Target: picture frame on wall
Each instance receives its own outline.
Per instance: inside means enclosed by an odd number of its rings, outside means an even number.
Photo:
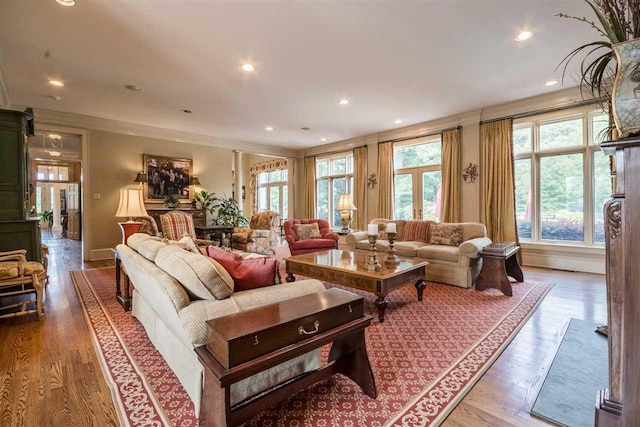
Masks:
[[[147,177],[147,181],[143,185],[144,203],[163,203],[166,197],[170,195],[176,195],[179,200],[186,203],[191,201],[193,197],[189,183],[191,178],[193,166],[193,159],[188,159],[160,156],[147,154],[143,154],[143,170]]]

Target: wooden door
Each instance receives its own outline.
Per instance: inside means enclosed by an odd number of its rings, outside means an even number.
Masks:
[[[68,186],[67,209],[68,219],[67,237],[76,240],[80,240],[81,236],[81,220],[79,187],[79,183],[70,183]]]

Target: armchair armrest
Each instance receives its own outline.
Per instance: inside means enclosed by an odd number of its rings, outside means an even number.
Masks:
[[[354,232],[347,234],[346,239],[347,244],[351,245],[352,243],[355,247],[356,242],[367,239],[367,231],[360,231],[358,232]]]
[[[464,241],[459,247],[459,254],[468,258],[476,258],[480,255],[477,254],[486,246],[492,243],[491,239],[484,237],[480,237]]]
[[[13,261],[26,262],[26,250],[24,249],[18,249],[20,250],[16,250],[4,252],[0,252],[0,261]]]
[[[340,240],[339,239],[339,235],[337,233],[333,232],[329,231],[331,232],[326,233],[323,237],[325,239],[332,239],[336,241]]]

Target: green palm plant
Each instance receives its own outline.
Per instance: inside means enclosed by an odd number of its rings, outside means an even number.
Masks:
[[[585,22],[607,39],[599,40],[585,44],[575,49],[564,58],[558,66],[563,68],[562,77],[564,81],[568,65],[581,55],[579,83],[582,93],[586,91],[597,101],[604,111],[608,112],[611,104],[611,92],[613,79],[618,67],[616,57],[612,49],[612,45],[640,37],[640,0],[584,0],[594,12],[597,18],[598,23],[589,20],[585,17],[577,17],[561,13],[556,16]]]

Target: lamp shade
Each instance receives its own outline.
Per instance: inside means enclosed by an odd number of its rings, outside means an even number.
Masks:
[[[197,176],[192,176],[190,179],[190,185],[201,185],[199,180]]]
[[[335,210],[357,210],[352,201],[350,194],[341,194],[339,197],[338,203],[337,204]]]
[[[138,173],[134,181],[135,182],[140,182],[145,183],[143,182],[148,182],[148,178],[146,173],[141,172],[139,173]]]
[[[139,189],[124,188],[120,190],[120,199],[118,209],[115,215],[117,217],[139,217],[148,215],[143,202],[142,191]]]

